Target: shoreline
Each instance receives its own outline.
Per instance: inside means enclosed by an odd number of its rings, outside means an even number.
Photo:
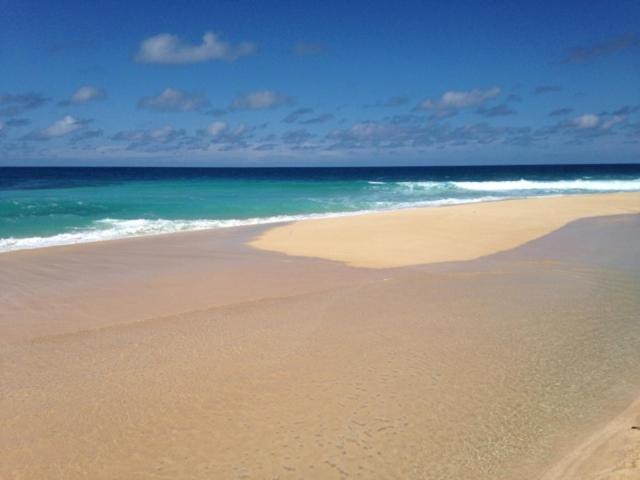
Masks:
[[[637,397],[622,411],[602,427],[596,430],[549,468],[540,480],[603,480],[607,479],[624,480],[632,480],[640,474],[640,467],[637,463],[640,459],[640,431],[632,427],[640,426],[640,390]]]
[[[577,198],[616,195],[640,195],[640,192],[609,192],[607,193],[553,194],[537,196],[490,198],[470,199],[444,203],[436,203],[440,200],[434,200],[435,204],[405,206],[382,209],[321,213],[311,213],[307,215],[282,215],[283,219],[271,219],[275,217],[259,217],[247,219],[236,219],[220,220],[212,219],[180,220],[194,222],[249,222],[236,225],[208,227],[188,229],[169,232],[147,233],[94,240],[63,243],[56,243],[49,245],[0,250],[0,256],[16,252],[33,251],[40,251],[46,249],[98,244],[106,242],[114,242],[206,232],[263,226],[269,228],[274,228],[300,222],[358,217],[383,214],[392,214],[409,211],[455,207],[469,205],[478,205],[513,201],[558,198]],[[41,239],[45,241],[60,235],[66,235],[70,233],[52,235],[48,237],[27,237]],[[14,239],[18,241],[25,240],[21,238],[8,237],[0,240]]]

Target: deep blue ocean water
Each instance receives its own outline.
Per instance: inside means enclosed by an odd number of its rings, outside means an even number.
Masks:
[[[181,231],[214,228],[380,210],[494,200],[517,197],[621,191],[640,191],[640,165],[575,165],[567,166],[407,167],[361,168],[93,168],[0,168],[0,251]]]

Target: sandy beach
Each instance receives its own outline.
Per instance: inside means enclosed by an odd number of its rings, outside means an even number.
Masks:
[[[629,213],[640,213],[640,196],[636,193],[615,194],[572,197],[536,198],[441,207],[403,210],[389,213],[385,212],[350,218],[331,218],[295,224],[269,230],[252,242],[251,246],[293,255],[324,258],[362,267],[396,267],[428,263],[470,260],[513,248],[552,232],[572,221],[581,218]]]
[[[541,479],[631,479],[640,476],[640,430],[630,429],[640,423],[640,321],[640,194],[631,193],[518,200],[410,210],[358,216],[140,238],[0,254],[0,479],[282,478]]]

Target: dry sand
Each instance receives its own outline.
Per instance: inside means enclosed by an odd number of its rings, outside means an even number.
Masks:
[[[640,212],[640,193],[612,194],[528,199],[428,208],[413,209],[351,217],[343,217],[302,221],[269,230],[250,244],[257,248],[285,253],[289,255],[315,257],[339,261],[353,266],[381,268],[438,262],[464,261],[510,249],[551,232],[578,218]]]
[[[26,479],[373,478],[523,480],[638,478],[638,430],[630,430],[639,408],[630,406],[640,391],[640,253],[640,215],[623,215],[580,220],[518,248],[474,261],[384,269],[360,269],[321,259],[299,258],[247,248],[244,244],[267,230],[262,227],[166,236],[2,254],[0,260],[0,479]],[[639,197],[623,195],[600,198],[598,205],[610,198],[618,210]],[[486,205],[475,205],[479,216]]]

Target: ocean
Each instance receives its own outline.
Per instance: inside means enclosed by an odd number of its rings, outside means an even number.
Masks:
[[[266,223],[423,206],[433,206],[524,197],[622,191],[640,191],[640,165],[555,165],[545,166],[318,168],[0,168],[0,252],[165,233]]]

